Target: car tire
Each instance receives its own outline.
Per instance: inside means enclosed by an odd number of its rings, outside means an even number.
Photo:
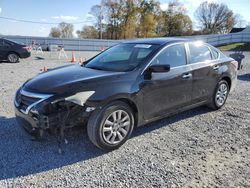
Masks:
[[[221,80],[217,85],[213,95],[213,97],[211,101],[208,106],[212,109],[215,110],[217,110],[221,108],[225,105],[230,89],[227,81],[223,80]]]
[[[90,117],[88,122],[87,129],[88,136],[92,143],[98,147],[105,150],[113,150],[118,148],[126,142],[130,136],[133,130],[134,126],[134,115],[132,110],[129,105],[121,101],[116,101],[107,105],[100,109],[93,111]]]
[[[13,52],[12,52],[8,54],[7,58],[8,62],[13,63],[17,63],[19,61],[19,57],[18,54],[17,54]]]

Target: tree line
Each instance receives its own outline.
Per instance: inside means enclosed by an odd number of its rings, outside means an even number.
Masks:
[[[200,29],[195,31],[193,29],[193,22],[189,16],[188,16],[186,8],[177,0],[169,1],[167,8],[163,10],[160,5],[159,1],[155,0],[102,0],[101,3],[92,7],[90,12],[93,25],[91,26],[85,26],[80,30],[76,31],[79,38],[107,39],[121,39],[142,38],[153,37],[176,36],[183,36],[203,34],[209,34],[226,33],[230,31],[237,23],[242,22],[241,17],[228,8],[226,4],[213,2],[202,2],[195,12],[196,21]],[[51,28],[50,37],[68,38],[73,38],[74,25],[64,22],[58,25],[60,26]]]

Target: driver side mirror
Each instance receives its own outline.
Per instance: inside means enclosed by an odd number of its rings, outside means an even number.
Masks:
[[[165,73],[170,71],[170,65],[168,64],[164,65],[166,64],[159,64],[157,65],[153,65],[148,67],[144,73],[145,80],[146,79],[151,79],[152,75],[152,73]]]

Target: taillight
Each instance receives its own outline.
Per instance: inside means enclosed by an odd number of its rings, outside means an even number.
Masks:
[[[22,48],[30,52],[31,51],[30,47],[26,46]]]
[[[231,61],[231,62],[234,66],[237,71],[238,68],[238,62],[236,61]]]

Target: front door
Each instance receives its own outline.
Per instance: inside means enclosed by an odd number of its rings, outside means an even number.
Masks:
[[[170,64],[170,71],[165,73],[152,73],[151,79],[145,79],[141,87],[143,94],[143,99],[144,119],[149,120],[163,115],[174,111],[181,107],[186,105],[191,102],[192,87],[192,76],[190,66],[186,64],[186,54],[185,45],[181,43],[182,44],[176,44],[169,46],[164,49],[157,55],[153,59],[150,65],[165,64]]]

